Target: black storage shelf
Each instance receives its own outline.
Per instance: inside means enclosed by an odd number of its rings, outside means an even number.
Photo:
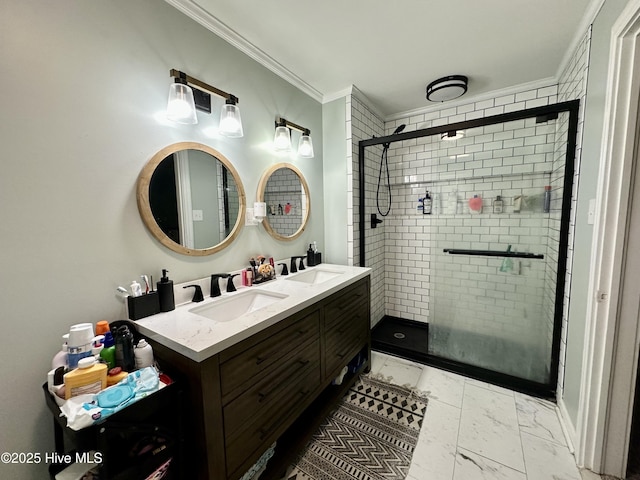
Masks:
[[[181,415],[181,392],[178,385],[174,383],[166,386],[119,411],[100,422],[80,430],[74,430],[66,426],[66,417],[62,416],[60,409],[44,383],[43,387],[46,403],[53,416],[55,443],[55,450],[59,455],[70,454],[74,460],[76,452],[97,451],[103,456],[100,468],[100,478],[112,480],[135,480],[145,478],[171,458],[170,476],[164,477],[173,479],[182,478],[180,464],[183,457],[183,433]],[[167,439],[145,453],[139,451],[133,455],[146,441],[162,439]],[[48,468],[52,479],[68,465],[54,464]]]

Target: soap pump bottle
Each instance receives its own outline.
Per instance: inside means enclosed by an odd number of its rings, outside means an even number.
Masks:
[[[175,309],[175,301],[174,296],[173,281],[168,278],[167,274],[169,270],[163,269],[162,274],[161,280],[157,284],[157,289],[159,297],[160,311],[165,312],[171,311]]]
[[[307,251],[307,265],[310,266],[315,266],[315,253],[312,244],[309,244],[309,248]]]

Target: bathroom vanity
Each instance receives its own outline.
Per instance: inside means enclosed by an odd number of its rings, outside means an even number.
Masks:
[[[273,443],[277,441],[276,452],[268,467],[273,475],[279,474],[302,448],[311,434],[355,379],[355,375],[348,375],[342,385],[331,385],[333,381],[348,364],[361,359],[359,371],[368,369],[370,357],[370,268],[323,265],[227,295],[177,307],[175,311],[152,316],[137,322],[140,331],[152,344],[156,358],[163,370],[179,379],[186,389],[185,410],[186,466],[194,471],[185,471],[186,478],[235,480],[241,477]]]

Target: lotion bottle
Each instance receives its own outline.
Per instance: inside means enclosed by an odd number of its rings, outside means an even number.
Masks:
[[[175,309],[175,303],[174,294],[173,281],[168,278],[167,274],[169,270],[163,269],[162,274],[161,280],[157,284],[157,289],[159,297],[160,311],[165,312],[171,311]]]

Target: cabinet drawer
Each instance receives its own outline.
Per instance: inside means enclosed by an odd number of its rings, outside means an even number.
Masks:
[[[298,400],[299,387],[300,383],[319,382],[318,368],[320,355],[320,344],[318,338],[300,348],[295,354],[284,361],[272,372],[264,376],[246,391],[239,396],[235,400],[224,407],[223,412],[225,437],[230,438],[236,435],[239,431],[249,428],[250,424],[256,422],[269,423],[269,415],[272,410],[279,410],[288,409],[290,403]]]
[[[273,364],[290,352],[297,346],[319,337],[319,312],[316,311],[288,327],[283,329],[262,341],[252,346],[221,364],[220,368],[221,378],[221,392],[225,404],[238,393],[233,391],[254,377],[262,377]]]
[[[368,309],[368,285],[366,282],[358,283],[358,284],[336,299],[327,304],[324,310],[325,327],[330,328],[343,322],[343,320],[358,315],[364,309]]]
[[[320,381],[319,339],[306,346],[305,350],[312,353],[297,355],[286,365],[237,398],[226,407],[223,414],[225,435],[227,475],[233,475],[256,450],[267,445],[281,434],[309,403]]]
[[[336,368],[340,368],[345,365],[351,359],[351,355],[360,350],[366,341],[368,324],[367,326],[368,317],[363,312],[326,331],[325,362],[326,375],[330,375]]]

